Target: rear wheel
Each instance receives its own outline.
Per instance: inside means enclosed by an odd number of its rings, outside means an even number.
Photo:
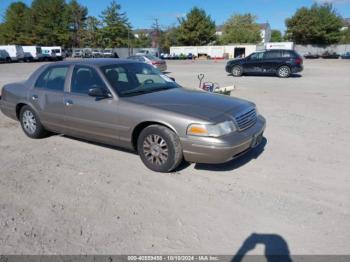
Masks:
[[[291,73],[291,69],[287,66],[282,66],[278,69],[277,74],[278,76],[282,78],[287,78],[289,77]]]
[[[163,126],[155,125],[151,125],[143,130],[140,135],[138,139],[137,148],[141,159],[146,166],[153,171],[166,173],[172,171],[179,166],[183,158],[182,149],[178,136],[171,130]]]
[[[32,108],[28,106],[23,106],[20,111],[20,121],[22,128],[24,132],[28,137],[36,139],[41,138],[42,138],[48,135],[48,133],[42,125],[39,118]]]
[[[234,65],[231,71],[232,75],[236,77],[242,76],[243,72],[243,68],[241,66],[237,65],[235,67]]]

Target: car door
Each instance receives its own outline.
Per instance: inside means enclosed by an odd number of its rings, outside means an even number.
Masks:
[[[69,69],[69,65],[63,65],[61,66],[50,66],[42,72],[36,81],[33,88],[29,92],[29,99],[31,104],[39,115],[39,117],[43,125],[48,129],[59,133],[64,132],[64,90],[67,83],[67,77]]]
[[[92,67],[76,65],[73,70],[71,78],[69,92],[66,92],[64,96],[66,133],[75,136],[91,140],[113,144],[118,144],[118,125],[117,106],[118,100],[114,97],[112,95],[96,69]],[[101,99],[99,98],[89,96],[89,89],[97,87],[105,89],[110,95],[110,97]]]
[[[245,73],[260,73],[263,71],[262,62],[264,52],[258,52],[257,53],[253,53],[253,54],[247,57],[243,67]]]
[[[272,50],[265,52],[263,59],[263,65],[264,63],[263,69],[264,73],[272,74],[276,73],[277,70],[280,66],[282,62],[282,54],[281,50]]]

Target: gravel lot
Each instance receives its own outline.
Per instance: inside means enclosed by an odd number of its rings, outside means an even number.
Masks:
[[[77,140],[59,135],[40,140],[31,140],[24,135],[17,123],[0,114],[0,254],[219,254],[234,255],[251,233],[264,234],[249,239],[250,243],[256,241],[260,243],[248,254],[263,254],[265,246],[284,253],[299,254],[350,254],[350,165],[350,61],[305,60],[305,70],[302,75],[286,79],[253,76],[236,78],[227,75],[224,70],[225,61],[205,61],[201,62],[179,61],[168,61],[169,73],[181,84],[188,87],[198,86],[197,73],[206,73],[206,79],[225,85],[236,84],[235,96],[248,99],[257,103],[260,112],[267,118],[266,140],[263,146],[245,156],[224,165],[197,165],[183,166],[178,172],[170,174],[157,174],[146,169],[137,155],[113,148]],[[0,86],[6,83],[24,79],[41,64],[37,63],[28,64],[0,64]]]

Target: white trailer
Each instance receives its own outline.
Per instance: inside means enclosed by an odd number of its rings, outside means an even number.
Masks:
[[[23,47],[16,45],[0,45],[0,50],[5,50],[7,52],[11,59],[11,61],[23,61],[24,57]]]
[[[58,46],[45,46],[41,47],[43,53],[48,54],[53,54],[54,52],[55,56],[52,56],[52,59],[63,60],[63,54],[62,47]]]
[[[268,42],[270,43],[265,43],[265,49],[268,50],[277,49],[294,50],[294,43],[292,42]]]
[[[24,53],[24,60],[29,61],[38,61],[42,60],[43,57],[42,50],[40,46],[22,46]]]

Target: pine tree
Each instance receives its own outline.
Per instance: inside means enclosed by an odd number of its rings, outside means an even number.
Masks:
[[[1,26],[0,35],[1,42],[4,44],[21,44],[23,45],[28,43],[28,24],[29,8],[22,2],[15,2],[10,4],[5,13],[4,22]]]
[[[216,29],[215,22],[211,18],[204,10],[194,6],[186,16],[185,18],[179,18],[180,25],[177,33],[178,41],[183,45],[204,45],[208,44],[216,39],[215,33]]]
[[[69,41],[72,47],[82,47],[83,43],[82,44],[82,40],[84,33],[88,11],[87,8],[81,5],[76,1],[78,0],[72,0],[67,4],[66,8],[66,12],[65,17],[68,27],[69,31]]]
[[[104,46],[109,47],[124,47],[128,46],[128,37],[131,37],[131,27],[125,12],[121,12],[121,5],[118,4],[113,0],[109,6],[102,12],[101,18],[103,27],[101,31],[102,35],[102,41]]]

